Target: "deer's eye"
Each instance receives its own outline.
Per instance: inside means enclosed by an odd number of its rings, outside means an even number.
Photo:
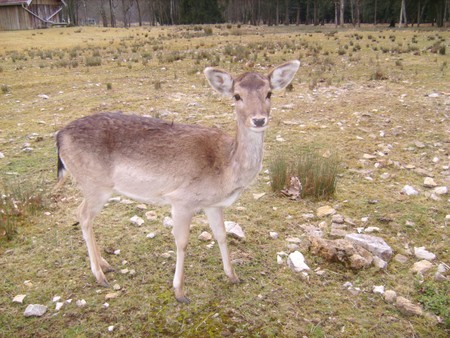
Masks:
[[[270,99],[272,95],[272,92],[269,91],[267,94],[266,99]]]
[[[242,99],[239,94],[236,94],[233,96],[236,101],[238,101],[242,100]]]

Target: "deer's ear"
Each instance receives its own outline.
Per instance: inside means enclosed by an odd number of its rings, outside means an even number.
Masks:
[[[231,97],[233,95],[234,85],[234,81],[231,75],[224,71],[212,67],[208,67],[203,71],[211,87],[223,95]]]
[[[285,63],[273,69],[269,74],[270,85],[273,90],[279,90],[285,88],[292,80],[300,66],[300,61],[294,60]]]

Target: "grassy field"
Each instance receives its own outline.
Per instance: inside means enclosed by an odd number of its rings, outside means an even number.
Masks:
[[[450,281],[434,281],[438,263],[450,264],[449,195],[432,196],[432,189],[423,186],[424,175],[431,176],[439,186],[449,186],[450,32],[425,29],[388,30],[383,27],[336,30],[332,27],[241,27],[224,25],[118,29],[88,27],[0,33],[0,189],[2,201],[0,236],[0,337],[180,336],[281,337],[447,337],[450,329]],[[179,122],[215,126],[234,133],[233,102],[218,96],[207,84],[202,71],[207,66],[217,66],[236,74],[246,71],[268,72],[272,66],[293,58],[303,62],[290,90],[273,94],[271,126],[266,134],[264,167],[257,180],[226,213],[226,219],[240,223],[247,235],[244,241],[228,238],[240,285],[230,285],[223,273],[218,246],[198,240],[199,233],[209,230],[203,213],[194,218],[186,266],[186,286],[192,303],[185,305],[176,303],[171,286],[175,263],[174,244],[170,229],[161,226],[163,218],[170,215],[170,208],[111,202],[96,220],[96,236],[116,271],[107,277],[120,288],[112,299],[105,300],[115,290],[98,287],[88,265],[87,251],[74,215],[81,197],[74,183],[69,181],[57,195],[50,192],[56,182],[56,153],[53,134],[73,119],[100,111],[118,111],[154,116]],[[392,260],[385,271],[373,267],[357,272],[309,253],[302,224],[320,225],[328,233],[332,218],[305,217],[325,205],[333,206],[339,213],[354,220],[354,228],[373,226],[396,253],[408,257],[406,264]],[[269,189],[269,161],[280,153],[291,159],[306,150],[339,158],[339,174],[336,192],[330,200],[305,199],[293,201]],[[289,252],[288,237],[301,238],[300,248],[312,270],[305,276],[291,271],[286,264],[277,265],[277,252]],[[371,290],[380,284],[417,304],[421,303],[427,315],[408,317]],[[414,247],[424,246],[437,256],[432,269],[421,277],[409,271],[417,260],[411,253]],[[24,318],[23,313],[27,304],[48,305],[48,312],[40,318]],[[136,228],[129,220],[134,214],[144,218],[145,211],[155,211],[156,219]],[[408,184],[420,192],[416,197],[399,193]],[[348,281],[361,290],[356,295],[342,285]],[[22,305],[11,301],[18,294],[26,294]],[[56,312],[55,295],[65,304]],[[269,231],[279,232],[278,240],[270,238]],[[75,301],[84,299],[87,305],[79,308]],[[256,200],[252,194],[266,193]],[[157,235],[151,239],[146,237],[151,231]]]

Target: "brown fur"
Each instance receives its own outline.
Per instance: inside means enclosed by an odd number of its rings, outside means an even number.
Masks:
[[[188,301],[184,292],[184,260],[191,218],[196,210],[204,209],[220,249],[225,272],[233,283],[239,280],[231,266],[223,220],[223,208],[231,205],[256,176],[261,169],[264,131],[267,126],[270,110],[270,100],[268,94],[271,90],[284,88],[292,79],[299,66],[299,61],[292,61],[276,68],[267,77],[254,73],[247,73],[234,79],[228,73],[210,68],[204,70],[208,80],[217,91],[228,96],[236,95],[237,132],[234,138],[215,128],[164,122],[158,119],[119,113],[103,113],[85,117],[72,122],[58,132],[56,138],[59,158],[58,169],[61,181],[66,170],[74,177],[85,198],[79,208],[78,215],[90,258],[92,271],[100,285],[108,285],[104,272],[110,271],[111,267],[101,255],[93,233],[93,220],[114,191],[145,203],[171,204],[174,223],[173,232],[177,247],[177,258],[174,285],[176,298],[183,303]]]

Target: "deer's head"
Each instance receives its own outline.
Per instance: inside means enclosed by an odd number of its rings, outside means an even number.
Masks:
[[[292,80],[300,65],[300,61],[294,60],[285,63],[275,68],[267,75],[262,75],[254,72],[246,73],[235,78],[225,71],[209,67],[205,69],[204,73],[210,84],[213,88],[223,95],[234,98],[238,124],[245,127],[254,132],[262,132],[267,128],[270,114],[270,102],[272,90],[279,90],[285,88]]]

